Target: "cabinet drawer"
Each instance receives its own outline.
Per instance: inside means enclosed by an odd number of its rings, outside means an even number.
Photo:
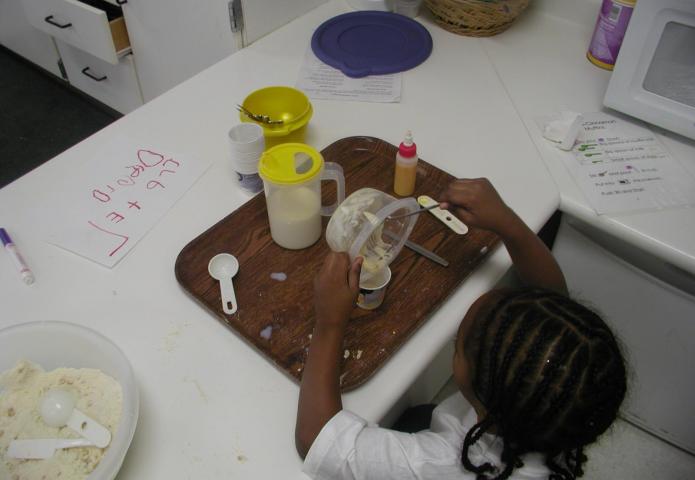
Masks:
[[[132,55],[124,55],[116,65],[105,62],[60,41],[56,41],[70,84],[103,103],[120,112],[126,114],[143,104],[142,96],[136,73]]]
[[[130,52],[130,43],[121,9],[103,0],[22,0],[28,21],[35,27],[53,36],[58,40],[67,43],[115,65],[119,63],[118,57]]]

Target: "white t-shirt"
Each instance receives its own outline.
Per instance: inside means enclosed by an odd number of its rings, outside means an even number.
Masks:
[[[430,429],[413,434],[405,433],[369,425],[366,420],[346,410],[340,411],[324,426],[311,447],[304,462],[303,471],[314,479],[347,480],[406,480],[410,479],[425,480],[429,479],[446,480],[475,480],[475,474],[466,470],[461,463],[461,450],[466,434],[477,422],[476,412],[459,392],[444,400],[433,412]],[[480,440],[469,449],[469,457],[474,466],[487,462],[499,467],[503,443],[499,437],[484,433]],[[547,479],[550,472],[541,454],[532,453],[522,456],[524,466],[514,470],[510,479],[515,480]]]

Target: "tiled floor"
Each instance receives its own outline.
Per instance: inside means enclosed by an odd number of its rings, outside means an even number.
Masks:
[[[695,480],[695,457],[671,445],[623,420],[619,419],[608,432],[585,452],[589,458],[582,479],[590,480]],[[437,395],[434,400],[436,404],[458,390],[452,378]]]

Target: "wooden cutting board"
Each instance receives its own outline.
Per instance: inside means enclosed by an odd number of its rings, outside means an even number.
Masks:
[[[311,247],[301,250],[285,250],[271,240],[264,194],[259,194],[186,245],[176,260],[175,275],[181,286],[213,315],[243,338],[293,379],[300,380],[313,328],[313,279],[329,250],[324,237]],[[410,239],[448,260],[451,264],[445,268],[405,248],[391,265],[392,277],[383,305],[372,312],[355,308],[348,326],[344,343],[345,355],[342,366],[341,385],[344,391],[357,387],[370,377],[427,320],[429,316],[480,263],[498,241],[495,234],[472,228],[466,236],[456,235],[430,213],[420,215]],[[360,188],[371,187],[392,194],[394,163],[397,147],[372,137],[351,137],[337,141],[322,151],[325,160],[342,164],[346,180],[346,196]],[[239,311],[232,315],[223,314],[218,282],[210,277],[207,270],[209,259],[222,251],[234,254],[241,264],[234,282]],[[436,199],[454,177],[420,159],[418,166],[415,196],[426,194]],[[336,196],[332,181],[323,184],[322,195],[324,204],[332,203]],[[271,273],[285,273],[288,279],[281,281],[271,278]]]

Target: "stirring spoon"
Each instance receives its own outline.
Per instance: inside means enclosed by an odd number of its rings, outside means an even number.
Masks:
[[[386,217],[390,220],[398,219],[408,217],[414,215],[418,215],[424,212],[431,210],[440,206],[441,205],[440,203],[436,203],[427,207],[411,212],[406,213],[406,214],[397,215],[393,215]]]

